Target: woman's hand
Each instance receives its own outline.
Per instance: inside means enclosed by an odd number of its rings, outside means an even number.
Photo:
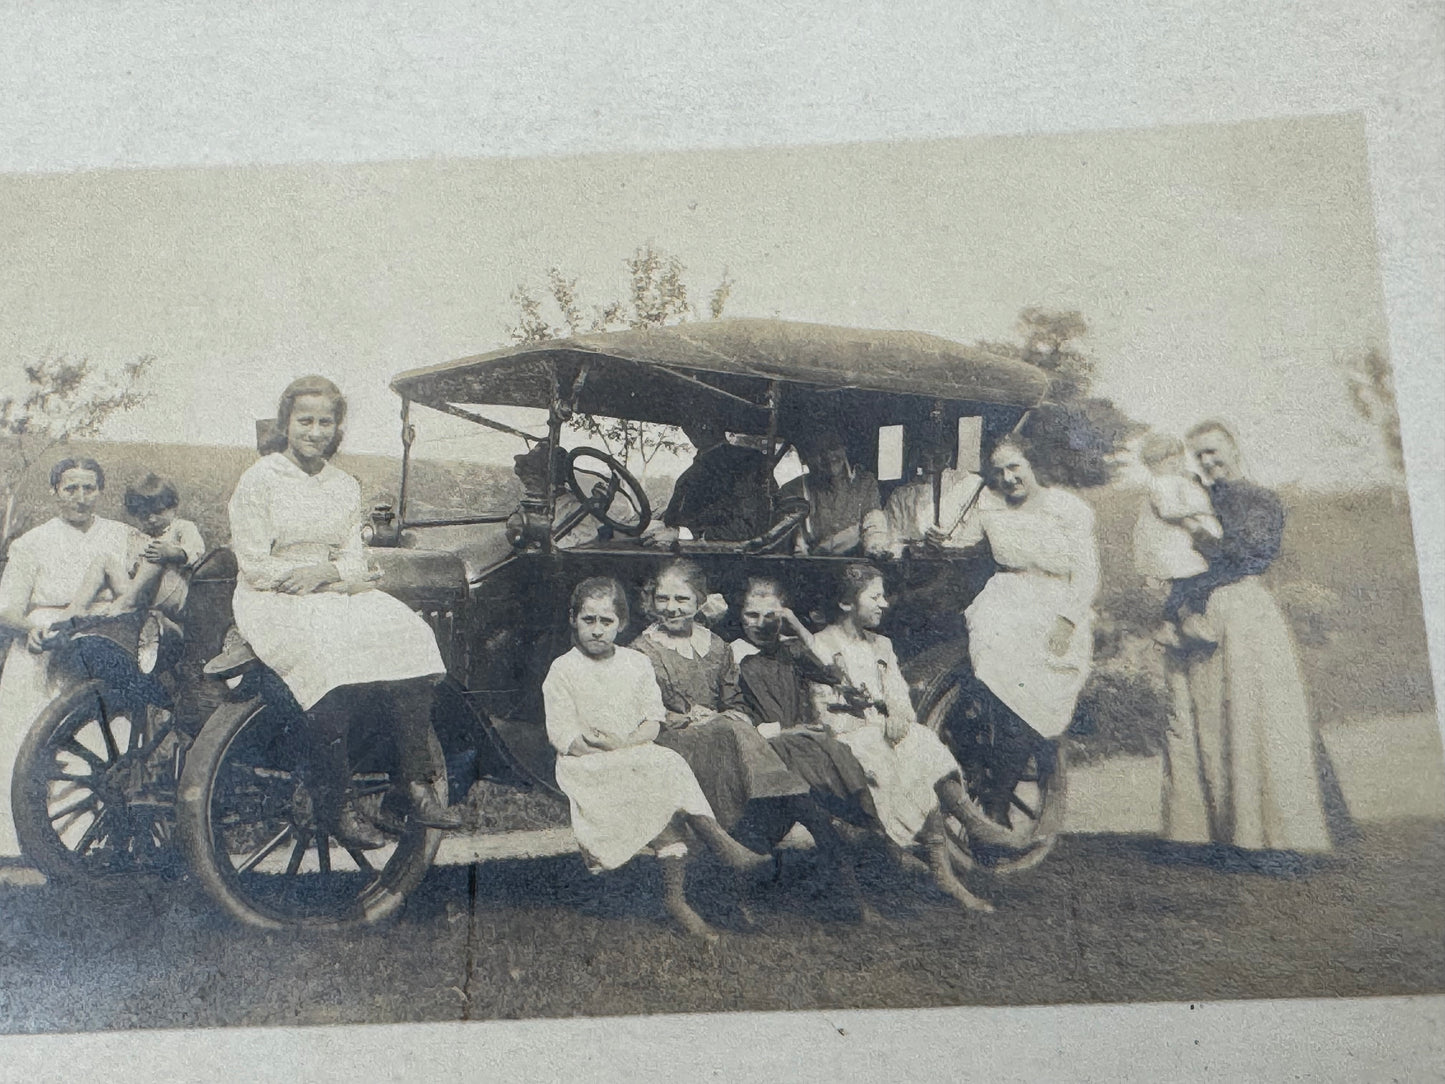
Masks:
[[[939,525],[930,525],[925,529],[924,542],[927,549],[936,551],[944,548],[951,537],[951,532],[945,532]]]
[[[326,585],[340,581],[341,577],[335,565],[329,562],[322,562],[293,569],[279,583],[277,589],[284,593],[298,595],[311,593]]]
[[[52,633],[49,626],[31,622],[26,635],[26,647],[31,653],[39,654],[51,646]]]
[[[810,632],[791,608],[784,607],[779,614],[782,624],[795,635],[810,640],[811,636]]]
[[[1055,624],[1047,643],[1048,652],[1056,657],[1061,657],[1067,653],[1071,643],[1075,629],[1074,623],[1061,615],[1056,617]]]
[[[627,743],[627,739],[620,739],[606,734],[594,728],[589,728],[580,735],[591,751],[599,752],[606,751],[614,751],[621,748]]]
[[[630,748],[650,744],[655,741],[660,732],[661,726],[659,722],[651,720],[644,720],[631,732],[621,739],[617,739],[614,748]]]
[[[678,543],[680,536],[679,529],[666,526],[644,533],[642,541],[644,545],[652,548],[665,549],[670,548]]]

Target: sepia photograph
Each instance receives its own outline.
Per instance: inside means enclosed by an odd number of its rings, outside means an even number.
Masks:
[[[1445,994],[1445,772],[1409,500],[1364,120],[1348,113],[1094,132],[567,156],[156,168],[0,176],[0,1028],[9,1033],[504,1020],[658,1014]]]

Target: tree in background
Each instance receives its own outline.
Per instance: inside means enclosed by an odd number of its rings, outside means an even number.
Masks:
[[[1046,481],[1077,487],[1099,486],[1110,480],[1112,458],[1142,427],[1109,399],[1090,396],[1096,362],[1081,342],[1089,332],[1089,322],[1076,310],[1054,311],[1031,306],[1021,312],[1016,325],[1021,342],[980,342],[981,346],[994,353],[1024,361],[1042,369],[1051,379],[1045,402],[1028,413],[1020,432],[1036,448],[1036,469]]]
[[[1393,471],[1403,480],[1405,471],[1399,414],[1389,362],[1382,351],[1372,347],[1354,365],[1347,365],[1347,376],[1355,410],[1366,421],[1377,428]]]
[[[23,475],[60,445],[74,438],[93,437],[110,416],[133,409],[149,396],[140,387],[155,357],[145,355],[115,371],[100,369],[87,358],[71,359],[61,355],[23,366],[24,384],[16,394],[0,397],[0,487],[3,491],[3,509],[0,513],[0,551],[8,544],[16,525],[16,495]]]
[[[699,318],[683,278],[686,268],[677,257],[665,254],[649,243],[641,247],[625,262],[631,276],[628,297],[584,311],[576,278],[569,278],[556,266],[547,270],[547,287],[541,292],[520,284],[510,295],[519,312],[519,321],[506,330],[515,343],[531,343],[620,329],[644,330]],[[645,468],[660,451],[685,452],[691,447],[678,427],[579,414],[568,421],[571,428],[601,442],[607,452],[627,464],[635,453]],[[722,315],[733,285],[725,268],[721,279],[708,298],[708,317],[716,320]]]

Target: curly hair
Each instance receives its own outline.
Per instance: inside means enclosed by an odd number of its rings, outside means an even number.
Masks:
[[[1217,432],[1223,435],[1233,447],[1238,448],[1238,441],[1231,428],[1225,423],[1216,419],[1206,419],[1191,427],[1186,433],[1186,439],[1192,440],[1206,433]]]
[[[179,506],[179,495],[176,486],[170,481],[154,473],[148,473],[140,481],[127,486],[124,498],[124,507],[129,514],[138,518],[153,513],[161,512]]]
[[[789,605],[789,596],[780,580],[771,576],[756,575],[748,577],[745,585],[739,597],[739,603],[745,603],[748,598],[754,595],[770,595],[775,597],[785,605]]]
[[[844,565],[838,573],[832,605],[834,621],[840,618],[856,605],[858,598],[875,582],[883,579],[883,572],[874,565],[864,562],[851,562]]]

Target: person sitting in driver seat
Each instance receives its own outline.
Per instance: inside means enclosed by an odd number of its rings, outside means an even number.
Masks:
[[[565,460],[560,454],[552,466],[550,445],[544,441],[534,445],[526,452],[513,457],[515,474],[523,486],[525,500],[546,501],[551,495],[555,500],[552,524],[554,530],[582,506],[567,484]],[[568,549],[596,540],[598,535],[595,524],[578,523],[573,529],[556,541],[558,548]]]
[[[766,452],[727,441],[725,431],[712,421],[695,421],[681,425],[689,441],[699,450],[693,462],[678,478],[670,500],[662,516],[662,526],[644,536],[648,545],[669,547],[679,539],[679,528],[687,528],[694,538],[709,541],[736,542],[758,538],[768,530],[772,513],[769,492],[771,465]]]
[[[823,555],[843,555],[856,551],[860,545],[864,520],[880,508],[878,482],[873,473],[850,462],[845,443],[836,431],[824,429],[811,438],[797,441],[798,449],[809,472],[785,485],[780,492],[780,498],[800,496],[808,500],[809,512],[799,539],[799,552]]]

